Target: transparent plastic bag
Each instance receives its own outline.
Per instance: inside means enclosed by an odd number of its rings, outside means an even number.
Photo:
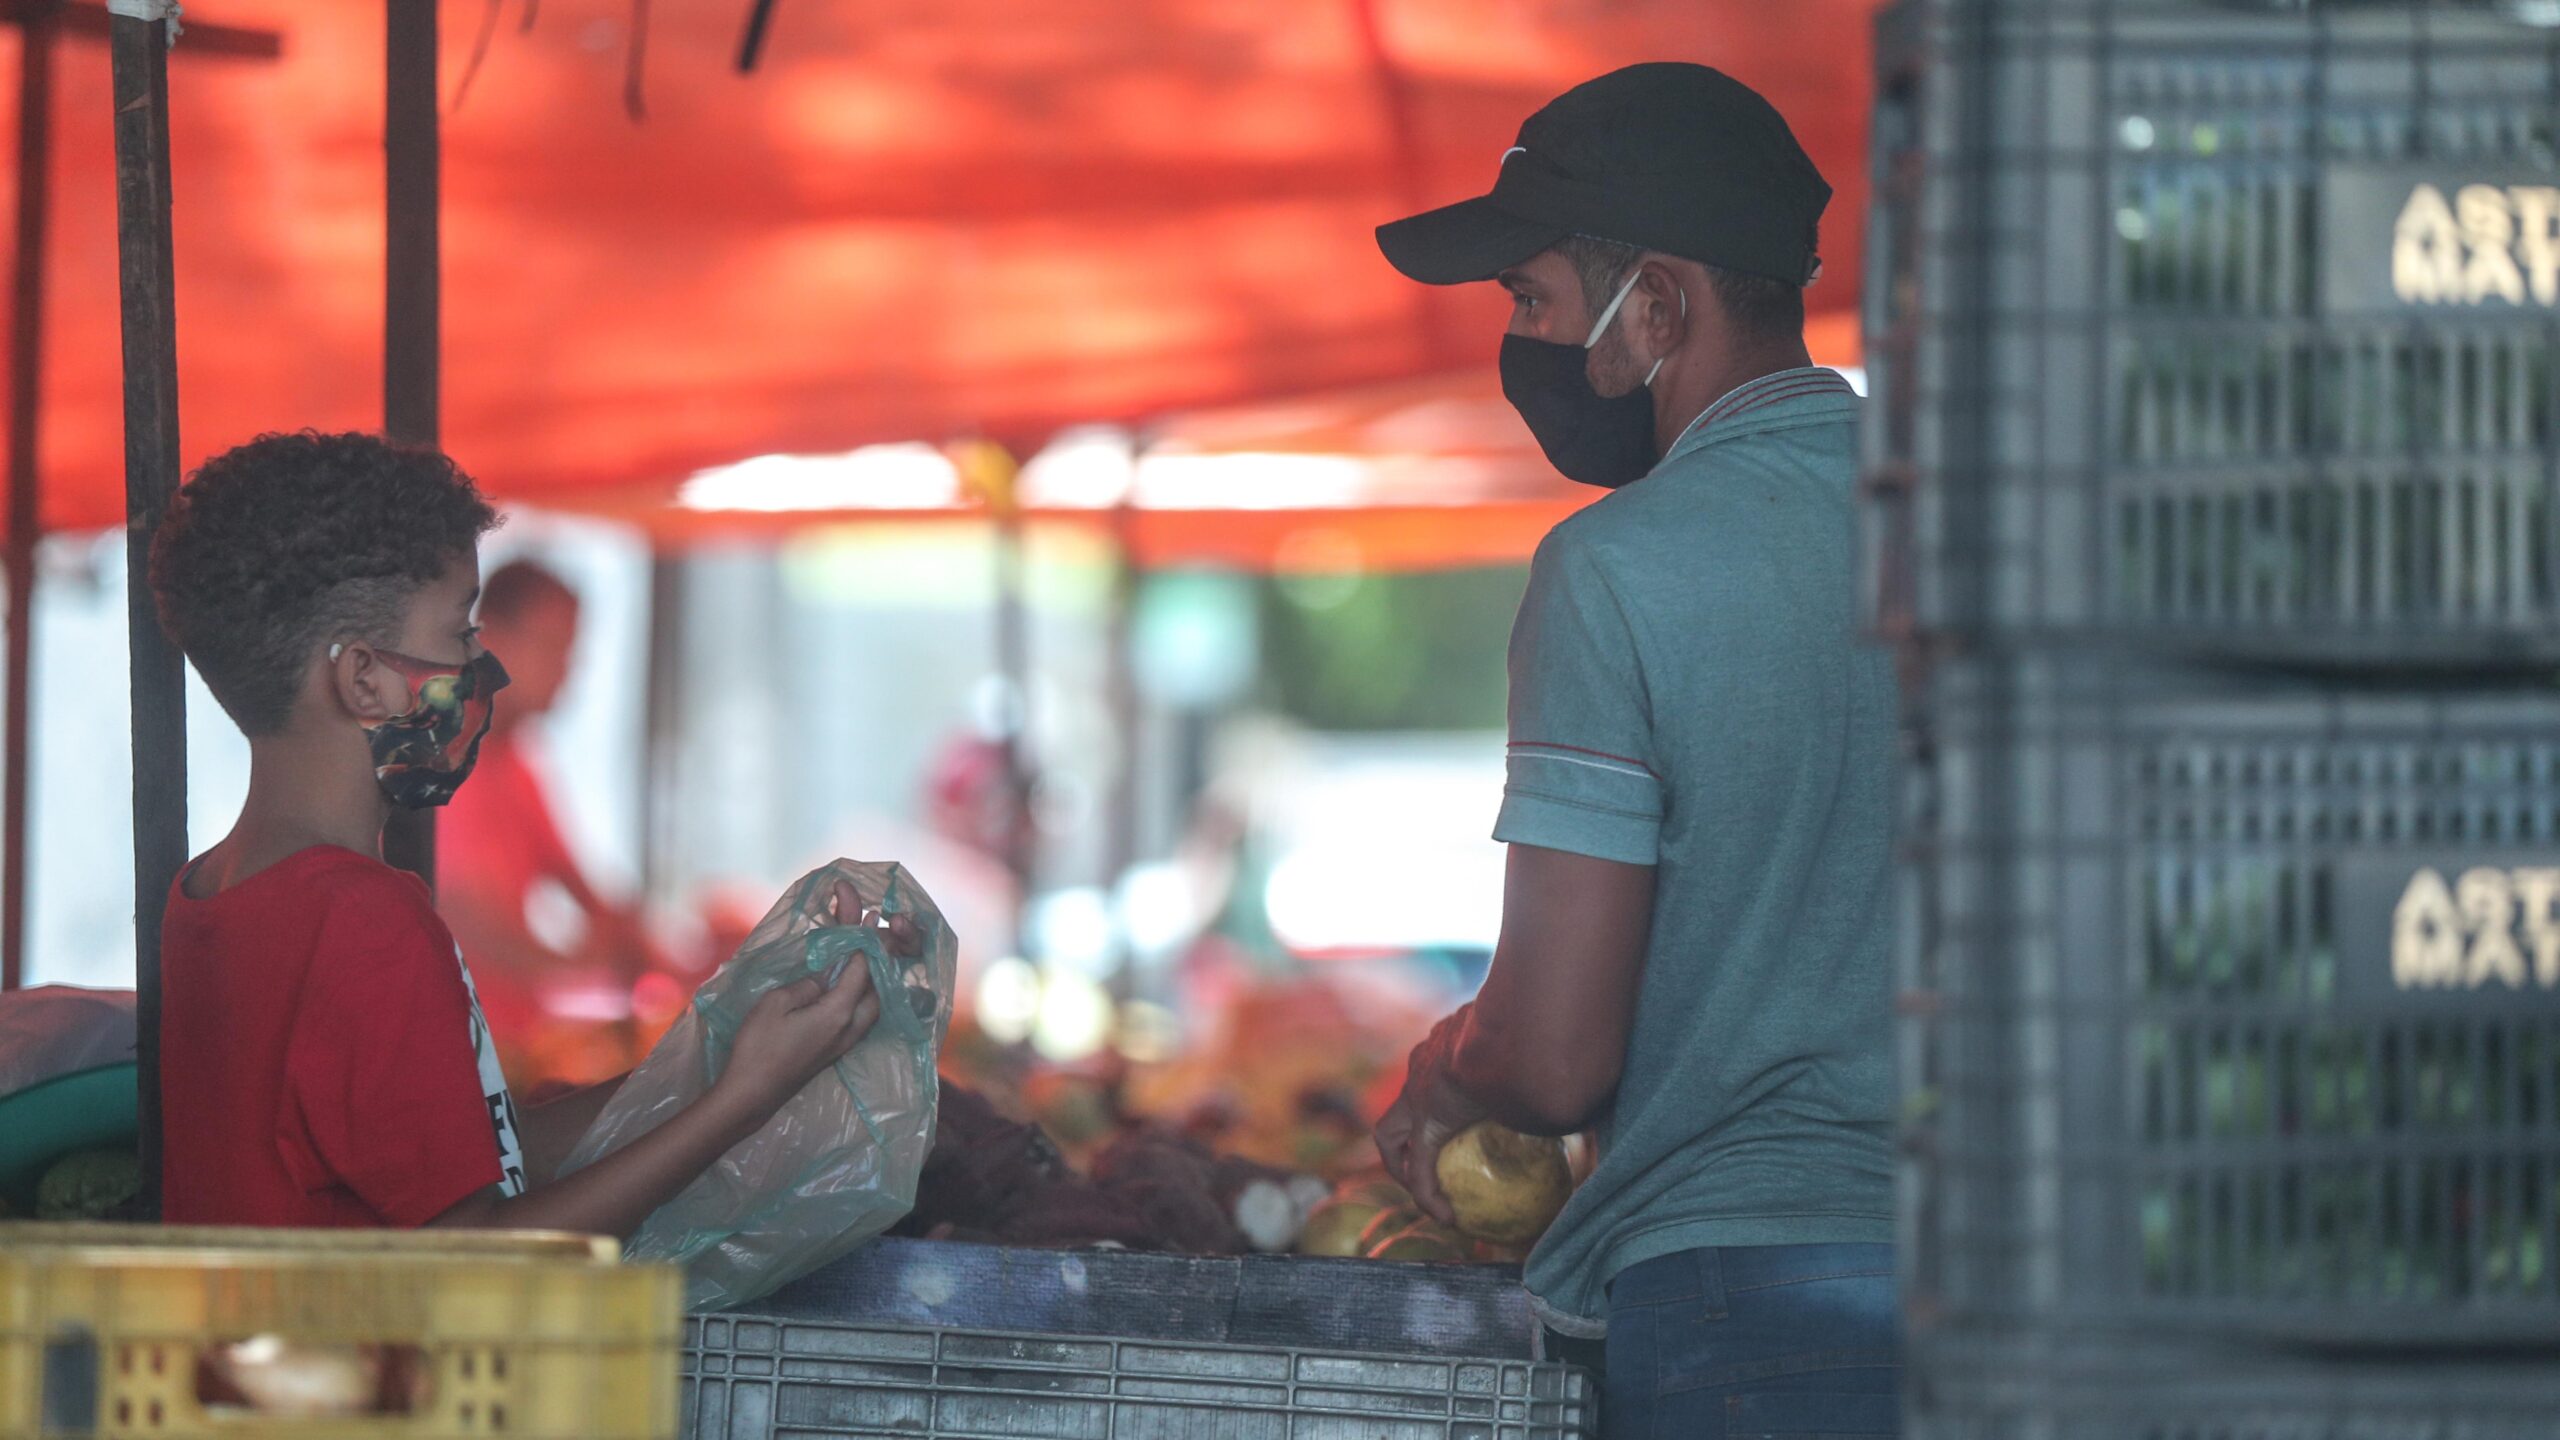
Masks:
[[[936,1067],[956,983],[956,942],[937,909],[901,866],[838,860],[796,882],[732,957],[700,987],[690,1007],[624,1083],[563,1165],[563,1174],[582,1168],[647,1133],[710,1089],[749,1010],[765,991],[802,978],[864,964],[882,1001],[879,1021],[854,1049],[785,1104],[768,1123],[647,1220],[624,1248],[627,1258],[684,1263],[689,1310],[735,1308],[841,1256],[890,1227],[910,1210],[933,1135],[938,1095]],[[891,955],[881,929],[827,922],[831,885],[846,881],[866,908],[912,920],[923,945],[914,958]]]

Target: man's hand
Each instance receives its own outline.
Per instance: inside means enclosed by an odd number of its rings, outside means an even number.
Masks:
[[[1455,1218],[1437,1183],[1436,1164],[1442,1147],[1467,1127],[1488,1117],[1528,1134],[1562,1135],[1585,1129],[1600,1116],[1619,1082],[1651,924],[1655,869],[1515,844],[1508,849],[1504,922],[1494,961],[1476,1000],[1442,1021],[1412,1053],[1403,1090],[1376,1127],[1377,1145],[1390,1173],[1433,1218],[1452,1224]]]
[[[1390,1175],[1409,1192],[1426,1213],[1445,1224],[1456,1224],[1455,1213],[1436,1181],[1436,1162],[1443,1147],[1460,1132],[1488,1117],[1486,1110],[1459,1089],[1449,1070],[1472,1007],[1464,1007],[1441,1021],[1411,1053],[1404,1088],[1376,1126],[1376,1143]]]

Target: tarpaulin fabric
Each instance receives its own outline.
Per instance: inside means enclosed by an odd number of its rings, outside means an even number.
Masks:
[[[1504,303],[1489,287],[1436,291],[1404,281],[1375,252],[1371,227],[1421,206],[1483,191],[1521,117],[1566,86],[1624,62],[1681,57],[1719,65],[1769,93],[1837,188],[1812,305],[1838,315],[1856,303],[1871,0],[1801,0],[1778,11],[1755,0],[1331,0],[1289,7],[1202,0],[867,0],[860,5],[781,0],[756,73],[734,70],[745,0],[655,0],[645,41],[645,123],[624,115],[630,0],[543,0],[526,31],[522,0],[504,0],[484,67],[443,130],[445,443],[497,495],[541,502],[654,484],[761,453],[837,453],[866,443],[982,434],[1024,451],[1058,428],[1457,370],[1488,375]],[[373,427],[380,419],[382,9],[273,0],[201,0],[188,20],[281,32],[278,60],[173,52],[170,81],[182,447],[190,462],[268,429]],[[107,54],[94,39],[64,35],[55,56],[55,162],[43,374],[42,515],[48,527],[104,526],[121,519],[121,427]],[[454,90],[485,11],[457,3],[443,9],[445,87]]]

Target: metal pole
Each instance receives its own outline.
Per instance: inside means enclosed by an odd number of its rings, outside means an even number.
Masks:
[[[641,783],[642,848],[639,867],[644,898],[677,893],[677,871],[687,858],[678,841],[677,827],[682,817],[677,780],[683,766],[679,743],[686,721],[680,680],[684,659],[683,601],[686,563],[682,555],[659,548],[650,560]]]
[[[755,0],[736,61],[736,68],[740,74],[751,73],[757,68],[771,19],[775,0]]]
[[[440,444],[440,293],[437,21],[435,0],[389,0],[386,36],[385,105],[385,214],[384,434],[396,442],[429,448]],[[432,811],[395,809],[384,834],[385,860],[434,886],[435,823]]]
[[[24,984],[31,678],[33,660],[31,627],[36,550],[40,522],[37,487],[45,243],[49,194],[51,56],[56,32],[55,5],[45,2],[20,14],[21,72],[9,407],[8,497],[5,526],[6,606],[6,691],[0,726],[5,732],[5,778],[0,778],[0,932],[0,990],[13,990]]]
[[[1105,884],[1115,896],[1138,860],[1145,754],[1144,710],[1135,677],[1135,625],[1143,573],[1137,559],[1134,506],[1126,495],[1112,513],[1112,537],[1115,553],[1106,658],[1105,694],[1118,750],[1118,764],[1108,796]],[[1135,997],[1135,954],[1124,926],[1114,928],[1114,965],[1107,985],[1112,999],[1123,1004]]]
[[[168,39],[163,22],[119,15],[113,20],[111,51],[125,413],[124,417],[128,537],[128,622],[131,664],[133,817],[140,1138],[144,1214],[157,1216],[160,1196],[160,933],[167,888],[186,859],[187,769],[183,659],[159,626],[147,579],[151,541],[179,481],[179,451],[167,88]]]
[[[997,667],[1004,684],[1006,709],[1002,739],[1005,760],[1008,809],[1003,859],[1017,884],[1017,936],[1027,933],[1023,926],[1037,865],[1037,840],[1030,820],[1036,772],[1030,749],[1030,689],[1032,681],[1030,618],[1025,594],[1023,521],[1019,508],[1008,499],[998,514],[995,539],[996,597],[994,645]]]

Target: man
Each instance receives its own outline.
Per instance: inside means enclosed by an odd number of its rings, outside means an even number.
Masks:
[[[628,1021],[630,987],[654,962],[643,922],[636,909],[598,894],[564,839],[526,746],[527,725],[550,712],[566,682],[579,628],[579,599],[563,580],[534,561],[518,560],[497,568],[486,581],[477,611],[485,644],[504,647],[511,673],[510,704],[499,709],[480,756],[475,781],[445,809],[438,834],[439,907],[473,959],[488,1019],[509,1075],[530,1092],[593,1082],[626,1069],[638,1059]],[[569,952],[545,938],[528,913],[528,902],[544,887],[552,887],[582,915],[586,931]],[[556,1013],[573,990],[585,998],[575,1019]]]
[[[1381,249],[1406,276],[1434,285],[1498,279],[1514,298],[1500,363],[1504,389],[1560,472],[1615,491],[1557,527],[1539,548],[1512,640],[1508,782],[1495,836],[1510,845],[1502,938],[1482,992],[1416,1047],[1403,1093],[1377,1127],[1388,1167],[1434,1215],[1453,1218],[1433,1172],[1445,1140],[1481,1118],[1548,1135],[1599,1130],[1599,1162],[1530,1259],[1526,1280],[1552,1330],[1605,1341],[1604,1422],[1612,1435],[1889,1434],[1897,1422],[1888,956],[1894,701],[1888,659],[1860,642],[1852,565],[1858,399],[1836,373],[1809,365],[1801,290],[1818,274],[1817,224],[1831,192],[1775,110],[1745,85],[1698,65],[1649,63],[1572,89],[1524,123],[1489,194],[1380,228]]]

